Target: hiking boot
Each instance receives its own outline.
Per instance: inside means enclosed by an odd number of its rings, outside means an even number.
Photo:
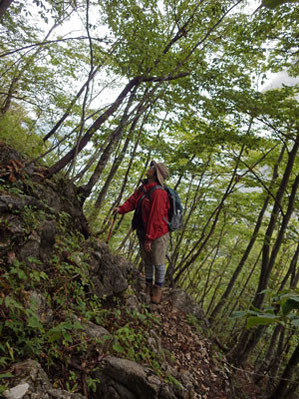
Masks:
[[[162,294],[162,287],[160,286],[154,285],[152,291],[152,295],[151,299],[153,303],[158,304],[161,302]]]
[[[145,288],[145,301],[148,305],[150,302],[152,293],[152,289],[153,287],[151,283],[146,283]]]
[[[145,294],[149,296],[151,296],[152,292],[152,289],[153,287],[151,283],[146,283],[145,288]]]

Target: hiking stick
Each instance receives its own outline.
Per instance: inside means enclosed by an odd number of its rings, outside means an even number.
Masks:
[[[116,213],[113,217],[111,224],[111,226],[109,232],[109,233],[106,240],[106,244],[108,244],[112,233],[113,229],[116,219],[116,215],[117,217]]]

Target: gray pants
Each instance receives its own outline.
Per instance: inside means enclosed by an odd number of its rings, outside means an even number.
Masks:
[[[158,238],[152,242],[152,249],[150,252],[146,252],[144,248],[144,244],[145,242],[143,238],[139,237],[140,251],[141,256],[145,264],[145,269],[146,281],[149,283],[153,282],[155,272],[155,284],[159,285],[163,285],[165,277],[165,261],[168,247],[169,243],[169,233],[166,234]]]

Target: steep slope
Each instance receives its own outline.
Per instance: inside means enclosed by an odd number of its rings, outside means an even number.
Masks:
[[[162,305],[146,305],[143,293],[143,276],[123,258],[111,254],[106,244],[91,236],[73,184],[61,178],[48,180],[42,167],[25,166],[25,160],[11,148],[0,143],[0,314],[1,328],[0,358],[1,378],[0,393],[6,398],[43,399],[52,398],[153,399],[182,398],[223,399],[244,396],[235,389],[231,372],[214,340],[206,338],[211,333],[202,313],[196,304],[181,290],[165,289]],[[258,398],[258,394],[253,391],[247,397]]]

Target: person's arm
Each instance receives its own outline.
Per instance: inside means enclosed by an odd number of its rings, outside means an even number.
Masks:
[[[123,205],[120,206],[115,208],[113,212],[115,213],[124,214],[131,211],[136,209],[138,202],[142,192],[142,190],[143,189],[139,188],[125,201]]]

